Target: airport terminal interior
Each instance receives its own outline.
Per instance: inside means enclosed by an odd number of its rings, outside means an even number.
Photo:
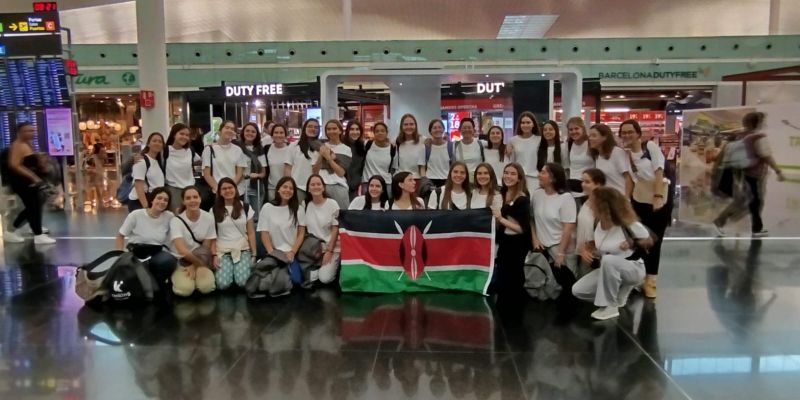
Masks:
[[[793,0],[536,2],[514,0],[64,0],[55,2],[4,0],[0,4],[0,399],[796,399],[800,379],[800,10]],[[191,236],[169,247],[175,272],[188,271],[198,290],[187,296],[177,292],[176,274],[157,282],[156,257],[139,258],[132,278],[146,287],[142,272],[159,287],[153,300],[121,301],[112,295],[118,282],[104,282],[105,296],[87,302],[82,267],[116,248],[120,235],[134,240],[126,229],[135,213],[151,215],[159,207],[147,149],[155,131],[189,133],[186,146],[199,158],[186,166],[193,183],[218,179],[205,153],[233,137],[245,141],[247,127],[255,128],[260,145],[282,127],[287,146],[302,158],[302,145],[325,163],[338,165],[339,150],[309,144],[308,121],[316,122],[318,138],[346,132],[357,122],[367,146],[379,145],[382,125],[392,141],[403,134],[410,113],[422,135],[419,169],[394,186],[387,213],[395,222],[379,226],[378,210],[335,210],[336,250],[324,239],[310,276],[296,262],[282,263],[289,289],[280,294],[235,286],[202,291],[194,227],[182,221]],[[535,282],[530,252],[515,285],[508,286],[509,223],[505,194],[532,178],[543,194],[560,171],[572,182],[567,160],[582,140],[595,152],[594,137],[610,129],[614,149],[626,146],[622,128],[635,120],[644,148],[667,180],[648,194],[654,203],[669,198],[669,225],[659,238],[649,224],[655,212],[641,217],[641,174],[621,204],[598,213],[632,208],[656,242],[662,242],[655,275],[630,253],[628,262],[642,274],[628,285],[623,274],[598,283],[596,300],[580,301],[572,287],[583,273],[574,236],[564,255],[542,257],[551,272]],[[478,215],[479,210],[388,210],[421,193],[434,124],[456,150],[440,153],[449,158],[444,188],[449,199],[457,166],[475,172],[463,152],[474,139],[480,144],[480,162],[492,148],[495,128],[505,146],[528,134],[520,120],[536,120],[540,129],[555,126],[557,147],[566,157],[546,155],[551,162],[515,182],[504,162],[497,172],[503,206],[485,224],[435,225],[440,213]],[[245,247],[224,254],[234,263],[256,237],[253,272],[277,243],[268,210],[278,210],[284,180],[268,190],[271,162],[241,195],[258,220],[250,232],[239,229]],[[320,166],[322,186],[335,204],[337,186],[356,191],[346,202],[373,190],[328,180],[349,169]],[[220,218],[212,224],[216,243],[207,256],[216,260],[224,219],[239,212],[219,185]],[[319,197],[309,173],[296,182],[314,208]],[[615,294],[618,310],[599,300],[612,281],[614,293],[632,290],[626,302]],[[560,208],[555,223],[581,228],[580,201],[568,222]],[[635,229],[625,227],[621,252],[641,245]],[[623,156],[630,177],[639,174],[637,148]],[[343,142],[370,169],[369,147]],[[753,164],[732,166],[733,149],[739,143]],[[606,220],[590,216],[589,235],[607,234]],[[188,219],[206,195],[199,190],[196,205],[182,193]],[[242,164],[251,172],[252,149],[242,144]],[[585,138],[572,140],[574,118],[580,118]],[[604,274],[611,254],[599,252],[596,266]],[[331,252],[334,280],[321,278]],[[50,171],[32,184],[24,171]],[[599,310],[614,308],[619,315],[597,318]],[[169,222],[170,233],[181,230],[180,218]],[[588,195],[587,201],[602,204],[601,195]],[[536,203],[525,214],[534,223]],[[23,161],[38,156],[38,167]]]

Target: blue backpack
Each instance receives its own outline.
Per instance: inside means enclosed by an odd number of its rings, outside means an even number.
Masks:
[[[116,199],[121,202],[125,202],[128,201],[129,195],[133,189],[134,185],[134,180],[132,176],[133,162],[131,161],[124,165],[121,169],[123,176],[116,192]],[[143,159],[146,165],[145,180],[148,188],[150,187],[149,182],[147,179],[147,173],[151,165],[150,160],[148,156],[144,156]]]
[[[451,141],[446,142],[450,164],[455,160],[454,151],[454,143]],[[432,145],[425,145],[425,163],[426,169],[431,155],[432,149]]]

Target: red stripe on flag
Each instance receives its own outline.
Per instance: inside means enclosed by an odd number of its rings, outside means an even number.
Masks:
[[[477,265],[489,267],[492,263],[491,256],[493,243],[490,238],[470,237],[453,237],[449,238],[424,239],[427,257],[424,267],[434,269],[439,266]],[[382,266],[400,266],[400,239],[378,238],[351,236],[346,232],[342,232],[339,239],[341,243],[341,261],[354,260],[362,260],[367,263]]]

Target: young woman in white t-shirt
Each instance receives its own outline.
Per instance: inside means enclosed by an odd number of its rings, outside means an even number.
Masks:
[[[659,146],[653,140],[642,142],[642,129],[636,120],[626,120],[620,126],[619,135],[631,159],[633,172],[636,176],[632,199],[632,206],[642,223],[654,233],[655,241],[649,252],[643,257],[647,273],[643,287],[643,294],[648,298],[655,298],[657,293],[656,288],[656,279],[659,270],[661,247],[663,237],[672,217],[672,204],[669,200],[669,181],[665,179],[664,174],[666,160]]]
[[[305,230],[312,235],[323,241],[323,252],[318,271],[312,271],[310,275],[310,281],[318,280],[324,284],[332,283],[338,274],[340,256],[338,242],[338,216],[340,208],[336,201],[327,197],[325,190],[326,186],[321,176],[317,175],[312,175],[307,182],[310,197],[306,199],[304,206],[305,210]]]
[[[631,167],[630,158],[626,151],[617,145],[615,138],[610,128],[604,124],[596,124],[591,127],[588,137],[590,152],[595,160],[597,168],[604,172],[606,177],[607,187],[618,190],[626,199],[630,198],[633,191],[634,182]]]
[[[473,174],[478,164],[485,161],[485,150],[482,142],[476,136],[475,123],[472,118],[464,118],[460,120],[459,131],[462,139],[454,144],[454,159],[464,162],[467,166],[468,174]]]
[[[569,170],[568,181],[568,186],[570,191],[575,198],[579,209],[585,200],[585,195],[582,186],[582,175],[585,170],[595,167],[595,161],[589,151],[588,135],[585,124],[582,118],[578,117],[572,117],[567,121],[568,137],[566,145],[566,151],[563,165]]]
[[[215,288],[215,279],[211,268],[213,243],[217,238],[215,221],[210,213],[201,209],[201,196],[199,191],[194,185],[183,189],[182,194],[183,203],[176,216],[170,223],[171,252],[179,259],[179,266],[172,275],[172,290],[176,295],[185,297],[189,296],[196,290],[204,294],[212,292]]]
[[[553,264],[556,268],[567,267],[567,258],[571,245],[576,222],[576,203],[566,187],[566,173],[561,165],[554,163],[546,163],[539,172],[539,178],[540,188],[533,192],[532,201],[534,229],[532,231],[533,249],[537,251],[548,252],[554,261]],[[553,270],[557,280],[566,271]],[[574,282],[574,277],[570,283]],[[564,287],[564,282],[560,282]]]
[[[392,179],[392,190],[391,194],[393,197],[389,210],[411,210],[426,209],[422,199],[418,198],[416,194],[416,181],[414,178],[412,173],[407,171],[401,171],[394,175]]]
[[[396,157],[396,149],[389,139],[388,134],[388,126],[382,122],[377,122],[372,126],[373,136],[373,140],[369,141],[365,144],[365,163],[362,178],[363,185],[362,189],[362,193],[366,191],[366,183],[369,178],[375,175],[380,175],[387,182],[391,182],[393,173],[395,170],[394,160]]]
[[[532,191],[539,187],[538,180],[538,150],[542,139],[539,126],[534,114],[530,111],[526,111],[521,113],[517,120],[514,136],[509,141],[507,148],[507,153],[513,155],[515,162],[520,164],[525,172],[526,185],[528,190]]]
[[[585,200],[579,210],[577,216],[576,235],[576,244],[575,248],[578,255],[595,251],[593,242],[595,223],[595,218],[593,209],[591,203],[592,193],[596,188],[604,186],[606,182],[604,173],[598,169],[594,168],[587,168],[582,174],[581,184]],[[591,271],[591,266],[579,257],[576,276],[580,277]]]
[[[306,196],[306,190],[305,185],[309,176],[313,173],[313,166],[318,160],[320,147],[319,138],[320,127],[319,122],[315,119],[311,118],[306,120],[303,125],[299,141],[292,148],[289,159],[285,165],[284,176],[292,177],[297,186],[299,201],[302,202]]]
[[[488,163],[480,163],[475,171],[474,178],[475,188],[472,193],[470,208],[474,209],[487,208],[494,210],[498,210],[502,207],[503,201],[493,167]]]
[[[501,185],[502,172],[505,166],[509,163],[514,162],[514,158],[513,153],[509,154],[507,152],[507,147],[504,141],[504,132],[502,127],[498,126],[491,126],[488,131],[488,143],[485,152],[485,162],[489,164],[493,170],[493,174],[497,179],[497,185]]]
[[[305,212],[304,207],[300,207],[300,203],[297,186],[291,177],[282,177],[277,184],[276,195],[272,202],[266,203],[262,209],[257,230],[268,255],[276,250],[282,251],[288,260],[292,262],[301,246],[305,235]]]
[[[645,268],[641,255],[652,243],[649,231],[639,222],[627,198],[615,189],[607,187],[598,187],[592,193],[592,204],[597,222],[593,236],[595,252],[584,251],[581,255],[585,262],[591,263],[595,260],[599,260],[599,267],[584,276],[574,284],[572,291],[577,298],[587,301],[593,301],[598,308],[591,316],[599,321],[619,317],[618,307],[624,307],[632,289],[643,282],[645,275]]]
[[[172,126],[166,144],[166,148],[164,152],[165,162],[165,178],[166,186],[170,193],[170,210],[174,211],[178,209],[182,202],[181,196],[182,190],[186,187],[195,185],[194,164],[201,162],[201,158],[191,148],[189,127],[181,123]]]
[[[396,140],[397,152],[396,157],[397,171],[408,171],[413,173],[416,179],[425,175],[425,146],[418,129],[417,119],[411,114],[404,114],[400,120],[400,131]]]
[[[428,131],[431,137],[431,142],[427,150],[425,150],[425,168],[426,176],[436,188],[440,188],[445,184],[450,166],[453,161],[450,156],[454,149],[454,143],[448,141],[444,136],[444,125],[440,119],[433,119],[428,126]]]
[[[317,162],[313,166],[313,173],[318,174],[322,177],[325,184],[325,192],[339,205],[340,209],[346,209],[349,204],[349,189],[347,175],[348,170],[352,161],[352,152],[351,148],[342,142],[341,138],[344,133],[344,129],[340,121],[336,120],[330,120],[325,123],[325,130],[328,141],[320,147],[320,154]]]
[[[389,197],[386,183],[380,175],[375,175],[368,180],[367,185],[367,190],[364,195],[356,197],[350,204],[348,208],[350,210],[386,210],[389,206]]]
[[[564,153],[567,153],[561,142],[560,131],[557,123],[552,120],[548,120],[542,124],[542,138],[537,153],[537,169],[541,170],[546,163],[555,163],[563,166]]]
[[[461,161],[456,161],[451,165],[444,188],[438,188],[432,192],[428,202],[428,209],[451,210],[465,210],[470,208],[471,204],[472,192],[467,171],[467,167],[465,163]]]
[[[225,177],[228,177],[238,184],[242,181],[245,168],[249,161],[244,156],[244,154],[240,147],[232,143],[236,135],[236,124],[232,121],[224,121],[220,127],[218,143],[213,143],[206,146],[203,152],[202,157],[203,176],[204,180],[214,195],[218,187],[218,181]],[[203,199],[203,208],[208,209],[213,205],[214,198],[212,197],[207,199]]]
[[[134,181],[134,186],[128,197],[128,208],[130,212],[141,208],[149,208],[148,198],[148,194],[153,192],[156,188],[164,186],[165,182],[164,174],[161,162],[161,155],[164,145],[164,138],[160,133],[154,132],[148,138],[147,143],[142,152],[142,159],[133,164],[132,177]],[[149,168],[146,166],[149,162]]]
[[[288,161],[291,154],[291,147],[288,142],[287,137],[287,128],[282,124],[273,123],[270,135],[272,139],[272,143],[266,152],[266,156],[268,167],[268,173],[267,196],[264,202],[271,202],[275,197],[275,190],[277,182],[284,176],[285,170],[285,165]]]
[[[266,190],[263,184],[263,180],[267,173],[267,161],[261,141],[261,137],[256,123],[248,123],[243,126],[242,130],[241,141],[236,142],[242,150],[246,163],[243,172],[243,178],[238,184],[238,191],[242,197],[257,214],[260,210]]]
[[[255,213],[254,209],[240,200],[237,185],[229,178],[224,178],[220,181],[214,206],[212,210],[217,232],[217,240],[212,243],[213,266],[217,290],[225,290],[234,283],[239,287],[244,288],[256,259],[256,243],[254,225],[253,221]]]
[[[116,236],[115,249],[120,250],[126,249],[125,240],[128,239],[127,248],[135,254],[139,259],[149,259],[147,264],[156,281],[160,284],[167,282],[172,275],[177,265],[177,259],[164,247],[170,245],[169,233],[171,220],[175,217],[173,213],[167,210],[170,200],[170,195],[166,188],[155,188],[151,194],[152,198],[149,208],[135,210],[129,213],[125,219]]]

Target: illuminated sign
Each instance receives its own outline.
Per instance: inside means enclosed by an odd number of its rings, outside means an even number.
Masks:
[[[61,34],[58,14],[55,10],[31,13],[6,13],[0,14],[0,40],[6,48],[6,56],[12,57],[23,56],[56,56],[62,54]]]
[[[58,2],[33,2],[33,11],[36,12],[56,11],[58,10],[57,3]]]
[[[280,83],[264,83],[260,84],[224,84],[225,94],[226,97],[247,97],[258,96],[279,95],[283,95],[283,85]]]
[[[490,94],[499,93],[503,87],[504,89],[505,83],[503,82],[489,82],[485,83],[477,83],[477,94]]]
[[[4,45],[0,45],[0,56],[5,56],[6,54],[6,47]]]

